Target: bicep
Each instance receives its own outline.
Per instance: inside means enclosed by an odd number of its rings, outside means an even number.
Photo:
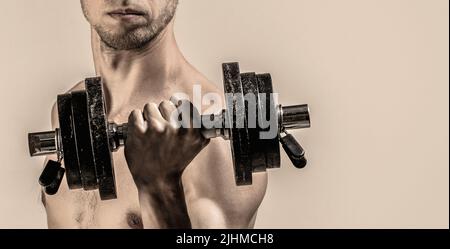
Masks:
[[[212,229],[227,228],[227,219],[225,214],[221,207],[214,201],[210,199],[206,198],[202,198],[196,200],[191,203],[189,210],[189,215],[191,222],[193,228]]]
[[[189,201],[189,211],[192,221],[193,227],[224,228],[244,228],[253,227],[257,211],[264,197],[267,185],[267,174],[263,173],[253,174],[253,184],[250,186],[236,186],[232,158],[231,149],[228,142],[218,139],[211,141],[210,145],[205,149],[188,169],[185,173],[184,181],[186,194]]]

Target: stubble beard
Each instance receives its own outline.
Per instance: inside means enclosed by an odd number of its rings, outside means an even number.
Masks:
[[[115,31],[109,29],[101,25],[93,25],[93,27],[99,36],[102,43],[107,47],[114,50],[138,50],[144,48],[159,36],[166,28],[173,19],[178,5],[178,0],[172,0],[164,9],[158,18],[154,20],[147,20],[146,24],[133,27],[121,27],[121,30]]]

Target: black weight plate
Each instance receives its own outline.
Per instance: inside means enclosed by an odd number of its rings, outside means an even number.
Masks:
[[[83,187],[86,190],[94,190],[98,188],[97,178],[95,170],[95,163],[93,155],[92,145],[90,133],[89,120],[87,106],[86,91],[77,91],[72,93],[72,107],[74,127],[80,168]]]
[[[109,142],[109,138],[107,130],[108,124],[107,119],[105,101],[102,83],[100,76],[99,77],[86,79],[85,83],[91,132],[94,159],[97,168],[99,184],[99,193],[102,200],[107,200],[116,199],[117,195],[114,172],[113,160]]]
[[[233,162],[235,173],[236,185],[252,185],[252,167],[249,152],[250,147],[245,114],[245,104],[238,63],[226,63],[222,65],[224,80],[224,88],[226,95],[228,121],[231,121],[230,134],[231,146],[233,157]]]
[[[259,134],[260,136],[260,130],[258,116],[260,112],[258,81],[255,73],[241,73],[241,79],[243,90],[244,97],[246,101],[246,115],[248,127],[248,131],[250,140],[250,154],[253,172],[266,172],[266,159],[264,145],[260,143]]]
[[[275,100],[272,94],[273,92],[272,79],[270,74],[259,74],[257,76],[261,102],[261,111],[266,114],[259,117],[271,122],[269,127],[262,130],[268,131],[270,127],[274,127],[277,131],[276,137],[269,139],[261,139],[262,147],[266,148],[265,149],[266,159],[267,168],[280,168],[280,155],[279,134],[278,132],[279,128],[278,119]],[[265,101],[261,101],[264,99],[260,95],[265,95]]]
[[[69,189],[80,189],[83,187],[80,173],[78,157],[75,138],[73,126],[71,102],[71,94],[58,95],[57,100],[58,112],[59,124],[61,136],[63,151],[64,165],[66,172],[66,178],[68,185]]]

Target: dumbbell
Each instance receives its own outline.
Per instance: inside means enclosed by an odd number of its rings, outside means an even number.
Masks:
[[[252,174],[280,167],[280,143],[296,168],[302,168],[306,166],[305,152],[298,142],[286,130],[310,128],[310,117],[308,105],[297,105],[284,107],[277,104],[273,94],[272,80],[270,74],[240,73],[239,63],[226,63],[222,65],[224,83],[225,97],[227,108],[218,114],[206,115],[201,116],[202,123],[201,130],[204,137],[209,139],[220,137],[230,141],[231,146],[236,185],[252,185]],[[127,136],[127,124],[116,124],[107,121],[107,113],[102,82],[100,77],[85,79],[85,90],[58,95],[57,103],[60,127],[54,131],[32,133],[28,133],[29,151],[31,156],[41,156],[53,154],[57,154],[59,162],[49,161],[39,179],[40,184],[44,187],[47,194],[56,194],[65,172],[67,182],[70,189],[98,190],[102,200],[117,199],[112,153],[125,144]],[[262,133],[269,134],[274,128],[275,134],[263,138]],[[214,125],[206,127],[202,124],[208,121]],[[59,163],[64,160],[64,169]],[[249,96],[254,98],[249,102]]]

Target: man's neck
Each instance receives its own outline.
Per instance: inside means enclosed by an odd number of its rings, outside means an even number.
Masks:
[[[129,104],[138,103],[142,100],[142,96],[151,96],[164,95],[165,91],[169,90],[176,85],[182,71],[188,64],[181,53],[177,45],[174,35],[172,22],[159,35],[143,48],[135,51],[120,51],[107,47],[100,39],[97,33],[93,29],[92,34],[92,44],[96,74],[103,78],[105,91],[108,101],[108,109],[112,112],[118,110],[125,104]]]

